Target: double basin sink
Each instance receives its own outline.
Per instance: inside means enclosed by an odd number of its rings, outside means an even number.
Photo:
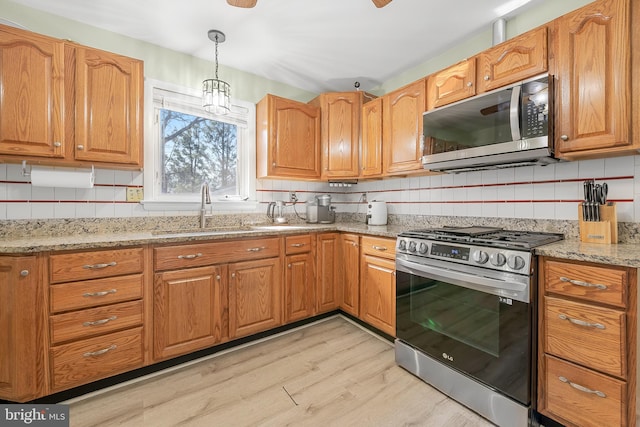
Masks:
[[[224,235],[240,233],[255,232],[260,232],[298,230],[308,229],[308,226],[300,225],[248,225],[244,226],[211,227],[210,228],[194,229],[166,230],[156,230],[151,232],[155,236],[196,235],[200,236],[205,235]]]

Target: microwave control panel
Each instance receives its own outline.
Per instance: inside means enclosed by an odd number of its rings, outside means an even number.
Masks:
[[[522,138],[532,138],[549,135],[549,95],[548,86],[545,81],[537,80],[531,82],[525,83],[522,88],[523,94],[522,99]]]

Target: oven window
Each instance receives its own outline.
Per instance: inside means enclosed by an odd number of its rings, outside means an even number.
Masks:
[[[410,317],[413,322],[433,331],[447,336],[496,357],[499,357],[500,341],[500,309],[498,300],[496,296],[435,280],[421,279],[421,288],[411,293],[410,308]]]

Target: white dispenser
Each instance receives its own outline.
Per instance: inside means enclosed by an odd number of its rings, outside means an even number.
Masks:
[[[387,207],[386,202],[382,201],[376,201],[374,200],[368,203],[367,218],[367,224],[372,225],[387,225]]]

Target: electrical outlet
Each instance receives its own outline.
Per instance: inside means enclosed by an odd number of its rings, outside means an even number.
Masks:
[[[362,193],[361,200],[362,202],[366,204],[368,202],[367,197],[367,193]]]
[[[138,202],[142,200],[143,200],[144,196],[143,195],[143,188],[133,187],[127,187],[126,196],[128,202]]]
[[[296,193],[297,192],[291,191],[289,193],[289,201],[293,203],[296,203],[298,200]]]

